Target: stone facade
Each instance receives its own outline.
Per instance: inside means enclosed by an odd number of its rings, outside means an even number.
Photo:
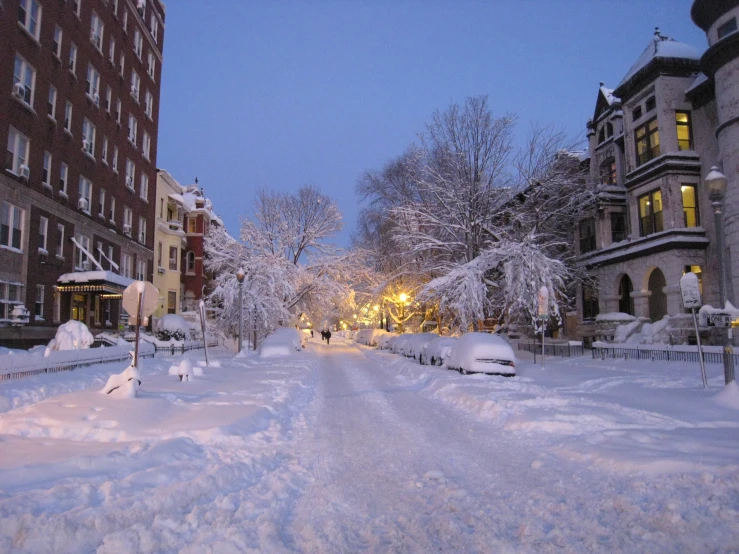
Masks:
[[[682,305],[678,281],[687,270],[699,274],[704,304],[720,305],[719,270],[714,211],[702,181],[715,164],[726,174],[729,184],[724,208],[727,245],[724,255],[729,264],[730,282],[727,299],[733,300],[733,292],[739,285],[739,251],[731,255],[739,240],[739,34],[734,30],[719,40],[716,29],[739,15],[738,3],[696,0],[693,7],[693,20],[707,32],[710,48],[704,53],[666,37],[657,30],[639,59],[613,91],[601,83],[593,119],[588,124],[591,181],[603,185],[596,211],[584,215],[577,232],[580,245],[579,263],[593,276],[595,285],[581,289],[578,301],[578,335],[586,341],[612,338],[613,332],[604,320],[595,325],[598,314],[612,314],[605,321],[615,321],[614,313],[623,312],[645,322],[655,322],[669,314],[668,339],[674,342],[694,341],[693,325]]]

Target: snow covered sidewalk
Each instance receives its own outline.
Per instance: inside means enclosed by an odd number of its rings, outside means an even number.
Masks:
[[[736,390],[722,388],[720,369],[711,368],[711,389],[703,391],[697,368],[663,364],[581,359],[548,361],[545,371],[525,359],[517,364],[518,377],[465,376],[338,339],[329,346],[314,338],[305,351],[278,358],[235,358],[222,350],[215,355],[220,367],[204,368],[204,376],[182,382],[166,372],[174,359],[146,360],[138,399],[115,399],[97,392],[112,371],[110,367],[0,384],[0,543],[1,552],[432,552],[728,552],[739,543],[739,414]],[[202,352],[187,355],[197,364]]]

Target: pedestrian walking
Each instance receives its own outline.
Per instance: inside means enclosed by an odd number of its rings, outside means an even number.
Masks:
[[[330,344],[331,333],[330,330],[326,330],[326,340],[327,344]]]

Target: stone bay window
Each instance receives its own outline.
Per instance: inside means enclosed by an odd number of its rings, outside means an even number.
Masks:
[[[660,190],[654,190],[645,195],[641,196],[638,200],[640,220],[640,236],[645,236],[663,231],[662,195]]]
[[[637,166],[641,165],[659,156],[660,154],[660,142],[657,118],[652,120],[637,128],[635,131]]]

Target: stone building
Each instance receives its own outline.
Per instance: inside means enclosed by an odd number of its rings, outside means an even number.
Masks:
[[[3,210],[0,231],[0,343],[20,345],[49,339],[58,324],[74,318],[93,328],[117,327],[120,319],[120,292],[133,278],[152,279],[157,137],[165,9],[160,0],[5,0],[0,6],[0,139],[7,145],[4,165],[0,174],[0,204]],[[29,323],[21,328],[8,326],[10,311],[20,303],[30,311]]]
[[[692,339],[692,325],[682,305],[678,281],[687,270],[698,274],[705,304],[719,305],[719,267],[713,209],[703,182],[713,165],[725,173],[729,181],[724,218],[727,238],[725,256],[730,268],[729,300],[739,284],[739,253],[732,253],[739,241],[739,74],[738,0],[695,0],[692,10],[693,21],[707,32],[709,48],[704,52],[666,36],[657,30],[633,66],[614,89],[600,85],[588,131],[591,181],[603,185],[596,211],[584,215],[576,231],[579,245],[579,262],[592,275],[593,281],[581,287],[578,303],[578,333],[584,340],[611,339],[616,324],[636,320],[655,322],[671,316],[661,339],[683,342]]]

